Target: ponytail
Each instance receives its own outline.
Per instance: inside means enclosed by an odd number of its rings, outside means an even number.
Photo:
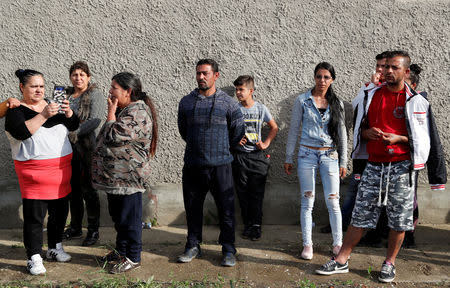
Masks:
[[[154,156],[156,151],[158,138],[158,119],[156,109],[151,98],[147,96],[145,92],[140,92],[139,99],[144,101],[146,105],[150,108],[152,120],[152,138],[150,148],[150,152],[151,156]]]
[[[328,125],[328,132],[334,143],[336,147],[339,145],[340,141],[339,129],[340,121],[343,121],[343,109],[340,102],[331,85],[330,85],[325,96],[328,102],[330,110],[330,119]]]

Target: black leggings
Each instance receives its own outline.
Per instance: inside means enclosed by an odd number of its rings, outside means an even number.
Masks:
[[[43,242],[43,235],[44,219],[48,210],[47,232],[48,240],[48,249],[56,248],[56,244],[62,242],[62,236],[68,213],[68,197],[52,200],[26,199],[22,199],[24,224],[23,227],[23,239],[28,259],[31,259],[31,256],[35,254],[41,254]]]

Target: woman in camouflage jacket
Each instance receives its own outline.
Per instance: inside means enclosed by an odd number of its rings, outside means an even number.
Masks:
[[[156,112],[151,99],[142,90],[142,86],[138,77],[128,72],[122,72],[113,77],[109,93],[107,121],[102,128],[97,139],[96,149],[93,156],[93,184],[96,189],[107,192],[108,209],[114,223],[117,233],[115,250],[104,257],[104,261],[119,261],[111,270],[111,273],[122,273],[140,266],[142,245],[142,229],[141,225],[142,211],[142,194],[148,186],[148,181],[150,174],[150,159],[155,153],[158,133]]]

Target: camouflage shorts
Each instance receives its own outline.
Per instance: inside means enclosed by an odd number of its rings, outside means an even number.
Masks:
[[[407,231],[413,229],[413,210],[415,179],[414,175],[410,175],[410,160],[392,163],[389,174],[389,181],[388,196],[386,208],[388,219],[388,226],[392,229],[398,231]],[[389,169],[388,165],[382,166],[375,165],[369,162],[362,175],[352,216],[351,226],[363,228],[375,228],[381,211],[382,205],[378,206],[380,189],[380,179],[383,170],[383,178],[381,184],[381,203],[385,199],[386,193],[387,176]]]

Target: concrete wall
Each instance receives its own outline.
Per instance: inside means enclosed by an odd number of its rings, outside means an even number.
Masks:
[[[111,77],[116,73],[126,70],[140,74],[145,89],[155,100],[160,116],[160,140],[157,156],[153,163],[152,183],[157,187],[171,187],[172,199],[177,203],[181,201],[180,182],[184,144],[177,132],[176,117],[178,100],[196,86],[194,75],[196,60],[209,56],[219,61],[221,72],[218,85],[227,89],[239,74],[253,74],[257,83],[256,99],[267,105],[281,128],[279,135],[269,150],[272,161],[269,190],[266,199],[277,199],[282,191],[291,203],[297,201],[296,176],[285,176],[282,166],[291,108],[295,96],[313,86],[312,70],[319,61],[328,61],[335,66],[337,77],[334,85],[339,97],[349,102],[373,70],[375,54],[385,50],[402,49],[410,51],[413,62],[421,64],[424,69],[419,89],[428,91],[447,156],[450,148],[450,135],[446,132],[450,129],[449,99],[450,29],[450,0],[408,0],[375,1],[363,0],[329,1],[298,0],[294,1],[244,1],[167,0],[163,1],[125,0],[48,0],[44,1],[4,0],[0,2],[1,19],[0,52],[2,59],[0,74],[1,100],[11,96],[19,97],[18,81],[13,72],[18,68],[32,68],[45,73],[48,96],[55,84],[69,84],[68,69],[75,60],[86,60],[92,69],[93,79],[107,95]],[[20,198],[8,144],[1,119],[0,127],[0,214],[8,219],[17,214]],[[424,188],[420,195],[425,210],[438,211],[434,216],[420,213],[424,221],[449,222],[449,193],[432,193]],[[11,220],[6,226],[20,225],[20,221]],[[421,184],[426,182],[426,173],[422,173]],[[182,206],[174,206],[183,213]]]

